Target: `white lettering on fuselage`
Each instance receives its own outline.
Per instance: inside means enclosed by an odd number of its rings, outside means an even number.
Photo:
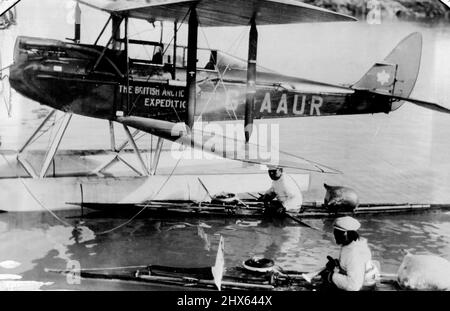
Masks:
[[[261,113],[265,111],[269,113],[271,113],[272,112],[271,107],[271,101],[270,94],[271,93],[267,92],[262,103],[260,111]]]
[[[310,111],[310,115],[312,115],[314,114],[314,110],[316,110],[316,115],[320,116],[320,108],[323,104],[323,98],[319,96],[312,96],[311,106]]]
[[[295,95],[294,98],[293,113],[296,115],[303,115],[305,110],[306,100],[306,96],[302,96],[302,100],[301,109],[299,110],[297,109],[298,101],[298,95]]]
[[[152,107],[159,108],[165,108],[186,109],[187,103],[186,99],[184,99],[184,90],[180,88],[168,88],[161,86],[156,87],[148,86],[131,85],[129,86],[119,85],[119,93],[125,94],[136,95],[136,99],[132,99],[136,102],[140,99],[138,106]]]
[[[129,86],[129,87],[122,85],[119,86],[119,91],[120,93],[124,93],[140,95],[160,96],[160,89],[152,87],[138,86]]]
[[[144,105],[148,107],[152,107],[171,108],[177,108],[186,109],[186,101],[182,100],[163,99],[153,98],[145,98]]]
[[[288,113],[287,102],[287,95],[285,94],[283,94],[281,98],[276,112],[277,112],[278,115],[282,110],[286,115]]]
[[[292,112],[295,115],[304,115],[306,110],[307,98],[308,95],[301,95],[296,94],[293,99]],[[320,116],[321,114],[320,108],[323,106],[323,99],[321,96],[313,95],[310,100],[310,106],[309,115],[315,115]],[[272,113],[272,103],[270,93],[268,91],[265,95],[260,108],[260,113]],[[288,105],[287,94],[282,94],[277,107],[276,112],[278,114],[289,114]],[[298,98],[301,96],[301,100]]]

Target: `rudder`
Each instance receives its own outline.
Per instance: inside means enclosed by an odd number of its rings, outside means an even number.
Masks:
[[[407,97],[411,94],[416,83],[419,72],[422,52],[422,35],[416,32],[403,39],[382,62],[375,64],[357,83],[352,86],[353,89],[375,91],[402,97]],[[392,103],[392,111],[397,109],[404,103],[401,101]]]

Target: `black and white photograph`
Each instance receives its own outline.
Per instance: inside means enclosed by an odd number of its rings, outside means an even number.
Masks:
[[[277,293],[299,298],[306,292],[341,292],[450,291],[450,0],[0,0],[0,291],[120,291],[173,292],[162,304],[173,307],[206,309],[250,307],[260,309],[278,306]]]

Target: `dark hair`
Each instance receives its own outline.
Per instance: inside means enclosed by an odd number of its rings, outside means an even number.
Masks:
[[[359,240],[359,234],[355,231],[347,231],[347,237],[349,242],[351,242]]]
[[[279,171],[283,172],[283,168],[281,167],[271,167],[267,170],[270,171],[276,171],[281,170]]]

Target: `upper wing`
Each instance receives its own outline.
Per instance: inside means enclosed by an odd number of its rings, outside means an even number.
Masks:
[[[196,3],[196,8],[200,25],[203,27],[226,26],[247,26],[252,16],[256,13],[256,22],[260,25],[314,22],[355,21],[355,18],[293,0],[131,0],[75,0],[81,3],[111,13],[121,14],[135,18],[150,20],[176,21],[180,22],[184,20],[192,5]]]
[[[140,117],[131,116],[127,117],[118,117],[117,121],[129,126],[160,137],[182,144],[188,147],[192,147],[214,155],[233,160],[255,164],[260,164],[269,166],[273,166],[296,169],[306,171],[312,171],[322,173],[337,174],[342,173],[331,168],[312,161],[301,158],[295,155],[284,152],[279,150],[272,145],[270,149],[260,145],[250,143],[246,144],[244,141],[220,135],[216,133],[210,133],[193,129],[191,133],[187,133],[185,124]]]

